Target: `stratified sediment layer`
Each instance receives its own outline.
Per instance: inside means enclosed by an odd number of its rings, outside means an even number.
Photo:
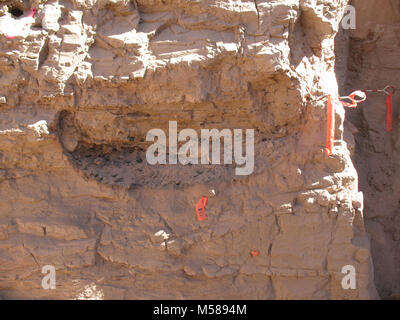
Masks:
[[[0,94],[3,98],[0,116],[0,295],[4,298],[75,298],[134,299],[138,298],[253,299],[363,299],[376,297],[368,239],[364,230],[362,195],[358,192],[357,177],[346,143],[342,140],[344,111],[337,99],[338,91],[334,68],[334,38],[347,1],[178,0],[60,1],[3,1],[0,10],[0,23],[16,20],[8,10],[17,7],[27,13],[32,6],[37,8],[34,20],[13,39],[6,39],[8,29],[2,27],[0,37]],[[168,121],[176,121],[179,129],[255,129],[255,166],[252,175],[236,176],[231,165],[149,165],[146,161],[146,133],[155,127],[168,132]],[[337,139],[333,157],[324,155],[326,115],[324,100],[318,98],[330,93],[337,107]],[[56,267],[57,290],[44,290],[41,284],[45,264]],[[342,268],[347,265],[355,266],[357,278],[357,289],[344,290]],[[202,195],[208,195],[207,220],[198,222],[194,206]],[[251,250],[259,250],[259,256],[251,256]]]

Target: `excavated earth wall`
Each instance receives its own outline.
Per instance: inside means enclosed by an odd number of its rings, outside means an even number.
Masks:
[[[364,226],[362,194],[358,191],[358,179],[347,143],[343,139],[344,110],[339,102],[335,65],[334,41],[347,1],[295,0],[276,1],[272,0],[77,0],[33,1],[2,1],[0,7],[0,260],[0,294],[2,298],[72,299],[79,298],[113,299],[174,298],[212,299],[377,299],[369,240]],[[246,176],[236,176],[234,165],[149,165],[144,157],[150,144],[145,137],[149,130],[159,128],[168,132],[168,121],[176,121],[179,129],[254,129],[254,172]],[[332,95],[336,110],[336,141],[333,156],[324,154],[326,122],[326,94]],[[48,264],[56,268],[56,290],[42,289],[42,268]],[[346,290],[342,285],[344,266],[353,266],[356,273],[356,288]],[[208,196],[206,221],[198,222],[194,205],[204,195]],[[38,8],[31,22],[15,15],[21,11],[26,15],[30,8]],[[250,254],[253,249],[259,252],[255,257]]]
[[[357,89],[371,90],[382,89],[389,84],[398,89],[393,95],[393,128],[391,132],[387,132],[385,127],[386,107],[386,93],[368,93],[368,99],[355,110],[346,110],[346,116],[349,126],[349,132],[354,132],[355,141],[349,133],[349,144],[354,151],[354,163],[359,175],[360,190],[364,193],[365,207],[364,212],[366,229],[370,239],[375,275],[375,281],[380,297],[386,299],[400,299],[400,222],[399,197],[400,191],[399,176],[400,162],[399,128],[400,82],[399,78],[400,64],[400,0],[384,0],[380,1],[366,0],[355,0],[351,3],[355,6],[357,14],[356,28],[350,32],[342,31],[338,37],[337,55],[340,61],[337,65],[342,94]]]

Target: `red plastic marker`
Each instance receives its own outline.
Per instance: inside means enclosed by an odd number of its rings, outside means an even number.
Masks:
[[[255,257],[259,256],[259,251],[257,250],[252,250],[251,253],[252,256]]]
[[[205,209],[207,202],[207,197],[203,196],[198,202],[196,205],[196,211],[197,217],[199,221],[203,221],[206,220],[207,217]]]

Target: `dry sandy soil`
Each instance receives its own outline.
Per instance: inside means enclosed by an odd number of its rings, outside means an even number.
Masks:
[[[355,30],[342,30],[341,25],[347,0],[66,0],[52,1],[0,1],[0,298],[7,299],[361,299],[395,298],[400,296],[400,258],[399,173],[398,113],[399,93],[394,95],[394,119],[392,133],[385,132],[385,94],[371,94],[357,109],[345,110],[338,98],[357,89],[382,88],[388,84],[400,87],[397,75],[400,68],[400,0],[354,0],[358,24]],[[159,128],[167,132],[169,121],[176,121],[179,129],[254,129],[254,172],[244,176],[235,175],[235,164],[150,165],[145,157],[151,143],[145,139],[149,130]],[[335,144],[332,156],[325,155],[326,97],[330,94],[336,111]],[[56,290],[44,290],[42,268],[49,265],[56,269]],[[343,267],[351,265],[355,270],[356,288],[346,290],[343,286]],[[208,196],[205,221],[197,221],[195,207],[201,196]],[[29,18],[31,8],[38,10]]]

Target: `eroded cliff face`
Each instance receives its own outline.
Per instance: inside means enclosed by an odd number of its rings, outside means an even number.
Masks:
[[[334,69],[334,38],[347,1],[289,0],[285,1],[193,0],[114,0],[68,1],[3,1],[0,12],[3,23],[0,38],[1,97],[0,127],[0,293],[3,298],[71,298],[91,297],[110,299],[160,298],[235,299],[336,299],[376,297],[368,238],[364,229],[362,195],[358,192],[357,177],[346,143],[342,140],[344,111],[338,100],[338,90]],[[149,165],[146,160],[146,133],[155,127],[168,131],[168,121],[177,121],[179,129],[255,129],[255,166],[252,175],[236,176],[233,165]],[[319,98],[331,93],[337,112],[337,138],[334,154],[328,158],[324,153],[326,118],[325,100]],[[26,13],[33,7],[38,9],[32,21],[10,40],[7,27],[18,9]],[[54,265],[57,271],[57,290],[44,290],[41,285],[44,265]],[[355,267],[357,278],[357,289],[343,290],[341,269],[347,264]],[[207,220],[200,222],[196,219],[195,205],[202,195],[208,195]],[[258,250],[259,256],[251,256],[251,250]]]
[[[386,93],[368,93],[368,100],[357,109],[346,111],[346,117],[355,127],[355,146],[354,161],[359,174],[360,189],[364,192],[365,206],[365,226],[371,240],[371,247],[375,273],[375,282],[379,293],[382,298],[400,298],[400,256],[399,173],[400,154],[399,149],[399,115],[398,108],[400,101],[399,90],[393,96],[393,131],[388,133],[385,129],[386,105]],[[344,50],[339,55],[347,72],[341,72],[341,85],[343,93],[355,89],[382,89],[388,84],[400,89],[399,73],[400,67],[400,0],[389,0],[375,1],[371,0],[361,1],[353,1],[357,11],[357,27],[349,35],[349,57],[346,65]]]

